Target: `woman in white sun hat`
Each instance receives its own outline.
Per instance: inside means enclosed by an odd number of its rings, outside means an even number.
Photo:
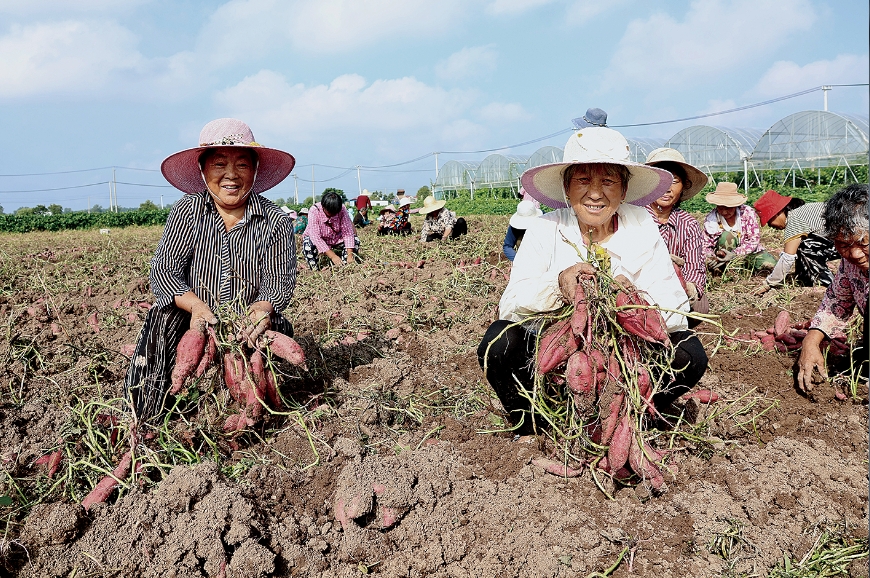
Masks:
[[[672,174],[664,170],[629,161],[628,143],[619,132],[605,127],[590,127],[575,131],[564,147],[563,161],[529,169],[522,176],[522,184],[528,194],[555,210],[531,222],[515,258],[510,279],[499,304],[500,319],[489,327],[478,349],[480,365],[487,368],[487,378],[514,423],[524,422],[518,433],[532,432],[530,421],[525,415],[530,409],[529,401],[519,394],[516,381],[531,389],[535,368],[534,352],[537,328],[531,324],[513,325],[530,315],[557,310],[572,301],[581,274],[596,274],[595,266],[585,261],[593,244],[609,258],[610,274],[626,287],[632,285],[647,294],[652,302],[669,311],[689,311],[688,298],[673,267],[669,252],[655,224],[643,206],[662,196],[672,184]],[[675,369],[674,381],[653,399],[657,408],[667,409],[675,399],[696,385],[706,370],[707,356],[698,338],[689,330],[685,315],[665,311],[663,315],[675,349],[673,365]],[[581,259],[574,246],[584,255]]]
[[[680,207],[681,203],[693,197],[705,187],[708,181],[707,175],[686,161],[680,152],[671,148],[659,148],[652,151],[645,160],[647,165],[664,169],[672,173],[673,177],[671,185],[663,195],[648,205],[647,209],[658,226],[660,234],[664,239],[690,300],[691,310],[700,313],[709,313],[709,306],[705,291],[706,271],[703,253],[704,238],[700,225],[696,219]],[[690,327],[697,323],[693,320],[689,320]]]
[[[421,231],[421,242],[425,243],[440,240],[455,239],[467,233],[467,224],[464,218],[457,218],[455,213],[445,208],[446,201],[442,200],[437,200],[432,196],[428,196],[424,199],[423,207],[419,209],[419,213],[425,216]]]
[[[509,221],[509,226],[505,236],[503,247],[503,251],[508,260],[513,261],[515,257],[517,249],[521,243],[526,230],[533,220],[541,216],[543,213],[540,209],[536,208],[533,202],[529,200],[519,201],[516,211]]]
[[[281,314],[292,298],[296,280],[296,250],[293,234],[293,221],[273,203],[261,195],[288,177],[295,163],[294,157],[285,152],[263,146],[256,142],[249,126],[240,120],[224,118],[209,122],[201,131],[197,146],[171,155],[162,162],[161,169],[167,181],[185,194],[173,206],[151,264],[150,282],[157,301],[147,314],[125,381],[125,391],[130,398],[136,420],[142,422],[162,413],[180,338],[188,328],[205,332],[207,326],[218,323],[214,312],[221,306],[243,315],[243,326],[237,338],[252,348],[264,331],[270,328],[292,336],[292,326]]]

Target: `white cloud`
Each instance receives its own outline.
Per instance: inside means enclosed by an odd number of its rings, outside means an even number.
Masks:
[[[831,60],[820,60],[801,66],[791,61],[778,61],[771,66],[755,86],[754,92],[763,96],[776,96],[795,92],[821,85],[857,83],[868,82],[868,70],[870,70],[870,61],[867,54],[860,55],[852,54],[842,54]]]
[[[555,0],[492,0],[486,7],[486,12],[491,14],[498,15],[506,14],[511,15],[519,14],[553,2]]]
[[[436,65],[436,74],[441,78],[447,80],[458,80],[471,77],[479,77],[487,75],[494,71],[497,65],[498,53],[493,45],[466,47],[451,55],[445,60]]]
[[[8,14],[20,16],[32,16],[36,15],[47,16],[56,18],[60,14],[96,12],[104,15],[109,12],[114,13],[125,11],[150,2],[151,0],[33,0],[26,1],[17,0],[0,0],[0,14]]]
[[[798,32],[810,29],[816,18],[814,9],[808,0],[694,0],[682,20],[677,20],[665,13],[657,13],[644,20],[635,20],[630,22],[611,60],[611,65],[605,77],[605,85],[623,89],[632,87],[650,92],[671,91],[682,83],[688,82],[695,83],[738,69],[741,65],[758,59],[785,44]]]
[[[302,84],[290,84],[282,75],[265,69],[216,94],[215,101],[227,115],[245,119],[252,127],[259,127],[255,133],[263,141],[285,140],[288,136],[295,140],[327,140],[370,131],[374,134],[418,133],[422,132],[439,137],[462,126],[454,124],[462,119],[479,97],[475,91],[449,90],[427,85],[411,77],[368,82],[355,73],[339,76],[328,85],[306,86]],[[464,125],[463,132],[468,133],[470,129]]]
[[[496,124],[502,124],[529,120],[531,116],[519,103],[502,103],[494,102],[483,106],[480,110],[480,117],[485,121]]]
[[[626,0],[610,0],[606,1],[598,0],[575,0],[568,5],[566,12],[566,22],[570,25],[581,25],[586,23],[602,13],[608,12],[620,7],[628,1]]]
[[[238,50],[238,41],[242,41],[250,53],[258,54],[274,50],[278,45],[286,44],[303,53],[340,53],[388,40],[398,43],[399,39],[412,38],[435,37],[459,19],[467,16],[467,8],[458,0],[443,0],[437,3],[426,0],[370,0],[363,2],[348,0],[231,0],[219,8],[211,17],[200,35],[200,45],[207,45],[216,59],[228,58],[237,59],[245,57],[244,51]],[[234,41],[221,45],[213,42],[213,37],[225,38],[229,29]]]

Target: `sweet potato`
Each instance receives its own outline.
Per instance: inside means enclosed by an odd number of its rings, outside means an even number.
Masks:
[[[265,401],[266,397],[265,393],[267,386],[267,381],[265,364],[263,356],[259,350],[255,350],[252,354],[250,360],[251,369],[250,373],[252,381],[254,385],[253,392],[253,398],[249,396],[249,404],[256,404],[258,412],[262,412],[262,406],[260,401]]]
[[[87,511],[93,504],[105,502],[118,483],[129,475],[132,461],[132,456],[131,451],[127,451],[123,456],[118,466],[112,471],[111,475],[105,476],[82,501],[82,505]]]
[[[601,445],[609,445],[613,437],[616,428],[619,422],[620,413],[624,399],[624,393],[621,392],[614,395],[608,406],[608,412],[602,422]]]
[[[56,451],[41,457],[34,462],[34,465],[44,465],[48,478],[52,478],[58,468],[63,456],[62,450],[58,450]]]
[[[177,350],[176,362],[172,372],[170,393],[175,394],[179,392],[186,380],[198,365],[203,355],[205,344],[205,334],[196,329],[189,329],[183,335],[178,345]]]
[[[614,433],[609,446],[607,455],[609,464],[612,471],[620,469],[626,464],[631,443],[634,433],[629,412],[624,412],[622,417]]]
[[[288,362],[305,370],[307,370],[304,351],[300,345],[293,339],[283,334],[271,330],[267,330],[264,335],[269,341],[269,348],[272,353]]]
[[[576,393],[581,394],[591,394],[595,386],[595,380],[596,374],[588,356],[585,352],[578,350],[571,354],[567,360],[566,375],[565,373],[567,383],[570,389]]]
[[[247,396],[242,393],[242,384],[245,373],[245,361],[240,354],[227,351],[223,356],[224,380],[232,398],[241,403],[245,403]]]
[[[96,334],[100,333],[100,329],[98,320],[97,311],[93,311],[87,318],[88,323]]]
[[[617,311],[617,321],[621,327],[631,334],[649,342],[668,345],[670,342],[664,320],[659,311],[655,308],[639,309],[628,309]],[[616,306],[621,307],[632,305],[650,306],[648,302],[635,291],[630,295],[622,291],[618,291],[616,297]]]
[[[553,324],[545,330],[540,339],[536,371],[540,374],[546,374],[565,362],[578,348],[578,341],[571,330],[571,326],[568,320],[563,320]]]
[[[580,337],[585,331],[588,319],[588,310],[585,291],[582,283],[578,283],[576,289],[574,300],[574,311],[570,319],[571,329],[576,337]]]
[[[582,468],[578,469],[571,468],[562,463],[542,458],[532,458],[532,464],[543,469],[547,472],[561,477],[570,478],[576,477],[582,474]]]
[[[195,371],[195,377],[200,377],[213,365],[218,353],[218,349],[213,330],[209,329],[208,336],[204,351],[201,359]]]
[[[656,464],[650,461],[644,453],[645,449],[652,450],[646,443],[643,449],[640,448],[636,436],[631,439],[631,446],[629,452],[629,463],[633,471],[644,480],[647,480],[654,489],[660,489],[664,482],[663,474]]]
[[[682,399],[696,398],[700,403],[707,404],[714,403],[718,401],[720,397],[718,393],[708,389],[702,389],[689,393],[682,396]]]
[[[783,333],[775,337],[776,340],[786,345],[794,345],[798,342],[794,337],[787,333]]]
[[[777,316],[774,323],[774,335],[779,336],[783,335],[787,332],[789,328],[790,318],[788,311],[782,310]]]
[[[758,339],[761,340],[765,339],[770,334],[766,331],[755,331],[754,333],[753,331],[753,336]]]

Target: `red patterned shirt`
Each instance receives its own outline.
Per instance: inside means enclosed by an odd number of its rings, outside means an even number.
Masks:
[[[346,208],[342,207],[338,214],[332,217],[327,216],[319,202],[311,207],[308,218],[308,224],[303,235],[308,237],[320,253],[324,253],[332,247],[343,241],[346,248],[353,248],[355,244],[355,229]]]
[[[866,309],[868,301],[868,274],[846,259],[842,259],[838,270],[833,281],[826,291],[817,312],[812,321],[811,328],[822,330],[830,338],[843,336],[848,321],[856,307],[861,315],[866,319]]]
[[[650,207],[646,207],[654,222],[658,225],[659,231],[667,246],[670,253],[685,259],[685,264],[681,270],[685,281],[694,284],[700,296],[705,292],[706,270],[703,255],[703,248],[704,242],[701,227],[697,220],[684,210],[679,208],[673,209],[665,223],[658,222],[655,214]]]

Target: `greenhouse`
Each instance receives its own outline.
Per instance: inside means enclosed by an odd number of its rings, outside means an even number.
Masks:
[[[475,188],[488,187],[509,187],[515,190],[519,189],[518,179],[527,167],[528,158],[514,155],[504,155],[495,153],[488,156],[482,161],[475,172],[474,177]]]
[[[475,179],[475,174],[479,164],[474,162],[452,160],[444,164],[439,170],[434,185],[434,192],[447,191],[453,191],[461,189],[469,189]]]
[[[868,150],[868,116],[859,117],[824,111],[803,111],[789,116],[777,122],[762,135],[751,155],[751,162],[756,169],[793,169],[797,170],[822,168],[831,166],[846,167],[856,164],[867,164]]]
[[[547,164],[562,162],[563,158],[563,149],[555,146],[544,146],[535,151],[528,159],[527,168],[531,168]]]
[[[634,162],[644,163],[649,153],[658,148],[665,147],[665,139],[647,138],[627,138],[630,152],[629,159]]]
[[[699,125],[683,129],[667,140],[664,146],[676,149],[685,157],[686,161],[707,173],[746,170],[744,161],[748,161],[752,152],[761,136],[762,132],[755,129],[740,129]]]

